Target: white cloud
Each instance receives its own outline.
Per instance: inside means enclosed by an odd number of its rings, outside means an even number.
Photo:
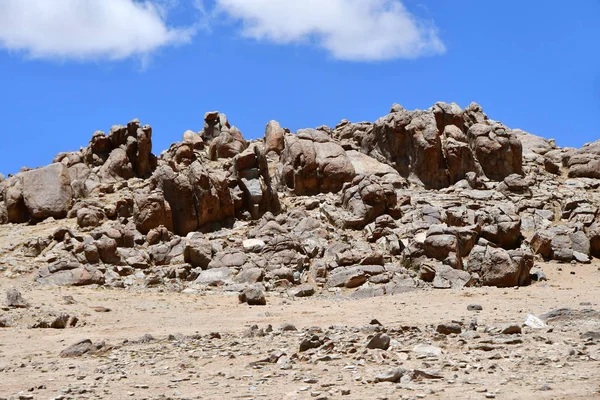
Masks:
[[[432,23],[419,19],[408,11],[399,0],[216,0],[218,10],[243,23],[242,34],[246,37],[283,44],[292,43],[312,43],[328,51],[337,59],[358,61],[385,60],[399,58],[414,58],[426,55],[445,53],[444,45],[438,36],[437,30]]]
[[[161,47],[174,44],[189,42],[194,33],[194,29],[169,27],[166,23],[166,12],[170,3],[127,0],[0,0],[0,46],[9,50],[23,52],[32,58],[89,60],[104,59],[116,60],[134,56],[146,57],[153,51]]]

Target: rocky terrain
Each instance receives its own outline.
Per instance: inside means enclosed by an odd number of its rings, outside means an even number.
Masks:
[[[600,393],[597,341],[600,337],[600,312],[597,308],[600,247],[600,140],[573,150],[490,119],[475,102],[463,110],[456,104],[436,103],[431,109],[408,111],[397,105],[374,123],[342,121],[335,127],[322,126],[292,133],[273,120],[267,124],[263,139],[247,141],[222,112],[205,113],[203,130],[184,132],[182,139],[157,156],[152,153],[152,128],[136,120],[93,135],[87,147],[57,155],[48,166],[0,178],[0,287],[8,293],[0,320],[0,398],[451,398],[592,398]]]

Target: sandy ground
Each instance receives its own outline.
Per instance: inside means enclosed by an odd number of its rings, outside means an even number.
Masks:
[[[600,272],[597,265],[544,265],[549,281],[522,288],[470,288],[462,291],[424,290],[397,295],[351,301],[341,296],[320,296],[297,300],[269,295],[266,306],[253,307],[238,303],[237,297],[223,294],[188,294],[66,287],[41,287],[33,284],[31,274],[14,279],[0,278],[1,293],[14,285],[31,305],[28,309],[3,309],[1,316],[12,321],[13,327],[0,328],[0,398],[65,399],[69,398],[136,399],[171,398],[175,399],[346,398],[350,399],[443,398],[479,399],[568,398],[600,398],[600,351],[597,339],[582,337],[587,332],[600,332],[600,319],[573,317],[549,322],[549,327],[536,330],[525,327],[520,335],[493,335],[493,328],[511,324],[521,325],[529,312],[538,315],[560,307],[600,310]],[[96,343],[105,341],[104,351],[75,358],[61,358],[60,351],[86,337]],[[398,382],[375,382],[375,376],[396,367],[412,371],[433,371],[436,379],[416,377]],[[64,312],[79,319],[77,327],[62,329],[31,329],[34,322]],[[467,335],[441,335],[434,332],[438,323],[461,322],[465,330],[476,319],[478,339]],[[386,331],[393,341],[388,351],[367,349],[366,344],[376,331]],[[304,338],[316,335],[327,343],[322,348],[299,352],[299,345]],[[442,355],[423,355],[413,350],[417,344],[431,344],[442,349]],[[293,324],[298,330],[282,332],[279,328],[285,323]],[[481,304],[483,311],[467,311],[469,304]],[[63,296],[72,296],[76,303],[68,305]],[[375,317],[383,326],[368,324]]]

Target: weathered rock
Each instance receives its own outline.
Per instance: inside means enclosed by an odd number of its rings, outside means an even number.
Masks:
[[[386,350],[390,347],[391,339],[388,334],[382,333],[378,333],[368,342],[366,347],[369,349],[377,349]]]
[[[141,178],[148,178],[156,166],[156,161],[152,152],[152,128],[148,125],[145,126],[136,130],[137,140],[137,149],[134,166],[136,175]]]
[[[135,175],[133,166],[126,151],[122,148],[116,148],[111,151],[108,158],[101,167],[98,173],[98,175],[103,183],[115,183],[124,180],[132,179]]]
[[[185,242],[184,257],[185,261],[195,267],[199,267],[203,269],[207,268],[212,259],[212,246],[209,240],[205,239],[204,235],[200,233],[190,233],[186,238]]]
[[[382,373],[375,376],[375,382],[391,382],[395,383],[400,381],[403,376],[408,374],[408,371],[402,368],[394,368]]]
[[[459,334],[463,331],[460,325],[455,323],[447,323],[443,324],[439,324],[436,328],[436,332],[445,335],[455,334]]]
[[[400,177],[399,173],[394,168],[387,164],[381,162],[365,154],[354,150],[345,151],[357,175],[376,175],[382,177],[387,175]]]
[[[400,204],[395,189],[389,184],[382,182],[381,178],[374,176],[363,176],[358,176],[350,183],[345,184],[341,195],[342,210],[327,208],[323,210],[331,221],[335,225],[349,229],[362,229],[364,226],[373,221],[380,215],[387,214],[397,218],[401,215]]]
[[[524,178],[520,175],[516,174],[511,174],[504,179],[497,188],[498,191],[507,195],[515,195],[513,194],[528,196],[530,197],[532,194],[530,187],[532,183],[530,180]]]
[[[96,241],[95,244],[102,262],[108,264],[121,264],[121,259],[117,251],[118,244],[116,240],[108,236],[104,236]]]
[[[272,184],[266,157],[264,151],[260,146],[253,144],[240,154],[235,157],[234,162],[235,174],[238,179],[238,185],[242,195],[241,201],[237,202],[234,201],[235,207],[238,213],[243,210],[249,212],[253,219],[258,219],[267,212],[279,213],[280,207],[277,192]]]
[[[329,136],[325,132],[312,129],[299,130],[295,135],[285,135],[285,147],[281,155],[281,181],[292,191],[297,195],[310,195],[319,193],[336,192],[340,190],[345,182],[350,181],[355,175],[355,171],[344,149]]]
[[[360,286],[366,282],[369,277],[381,274],[386,271],[383,266],[375,265],[361,265],[363,266],[345,267],[341,267],[334,270],[330,275],[327,283],[329,287],[339,287],[354,288]]]
[[[237,128],[233,127],[229,129],[222,130],[220,134],[211,141],[209,148],[209,156],[211,160],[215,160],[223,158],[231,158],[245,150],[248,145],[241,133]]]
[[[95,347],[90,339],[84,339],[72,345],[61,351],[60,356],[65,358],[70,357],[79,357],[93,350]]]
[[[29,306],[28,302],[24,299],[20,292],[15,288],[11,288],[7,290],[7,306],[11,308],[26,308]]]
[[[273,151],[279,154],[283,151],[285,145],[284,140],[285,131],[284,130],[277,121],[273,120],[267,123],[264,136],[264,150],[265,154]]]
[[[105,282],[104,275],[94,267],[90,266],[78,267],[74,269],[62,270],[54,273],[50,273],[41,269],[36,277],[37,282],[44,285],[55,285],[78,286],[83,286],[97,284],[102,284]]]
[[[600,223],[595,223],[589,227],[588,236],[590,244],[590,254],[596,258],[600,258]]]
[[[232,278],[233,274],[231,269],[227,267],[218,268],[205,270],[201,272],[196,279],[194,283],[211,286],[222,286],[232,282]]]
[[[506,250],[499,248],[476,246],[469,257],[468,268],[471,273],[477,273],[483,285],[489,286],[506,287],[526,285],[530,283],[530,270],[533,266],[533,255],[529,251],[521,250]]]
[[[435,266],[435,275],[433,279],[433,287],[439,289],[459,289],[473,285],[474,280],[469,272],[455,269],[449,266],[438,263]]]
[[[556,226],[549,229],[536,231],[530,242],[530,246],[534,253],[539,254],[546,260],[554,260],[562,262],[570,262],[574,257],[575,252],[583,256],[587,262],[587,258],[592,250],[591,242],[583,231],[569,232],[569,229],[561,226]]]
[[[458,241],[456,236],[448,234],[438,234],[436,235],[431,235],[426,238],[424,245],[425,255],[429,258],[433,258],[441,261],[447,258],[449,254],[453,252],[458,254]]]
[[[71,206],[72,198],[72,192],[71,183],[67,167],[60,163],[22,173],[23,199],[31,217],[40,220],[50,217],[59,218],[65,218]]]
[[[600,179],[600,139],[594,142],[585,144],[583,147],[570,156],[568,161],[569,173],[569,177],[580,177]]]
[[[292,297],[309,297],[314,295],[315,293],[315,288],[312,286],[308,284],[304,284],[293,288],[288,291],[288,295]]]
[[[243,290],[240,294],[239,299],[241,303],[246,303],[249,305],[266,305],[266,298],[263,289],[257,285],[253,285]]]
[[[491,125],[487,124],[477,123],[470,127],[468,131],[469,144],[473,151],[486,176],[491,179],[500,181],[512,174],[523,175],[522,164],[522,145],[517,136],[504,126],[498,123]]]
[[[250,252],[254,252],[258,253],[259,252],[265,247],[265,243],[263,240],[257,239],[248,239],[243,241],[243,247],[245,251]]]
[[[173,230],[172,212],[169,203],[165,201],[162,192],[154,192],[150,193],[136,192],[134,195],[134,202],[133,215],[137,230],[143,234],[147,234],[151,230],[160,226],[165,226],[168,230]]]
[[[105,218],[105,214],[101,209],[94,207],[85,207],[78,210],[76,215],[77,219],[77,223],[80,228],[93,228],[99,226]]]
[[[9,178],[1,184],[8,222],[17,223],[27,222],[29,219],[29,212],[25,204],[23,196],[23,189],[21,176],[17,175]]]
[[[299,352],[304,352],[311,349],[315,349],[320,347],[325,343],[316,335],[314,335],[309,338],[305,338],[305,339],[301,341],[299,348]]]

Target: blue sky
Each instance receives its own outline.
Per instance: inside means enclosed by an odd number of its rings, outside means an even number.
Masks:
[[[108,131],[113,124],[124,124],[135,117],[154,128],[154,152],[158,154],[188,130],[202,130],[204,111],[224,111],[247,138],[262,137],[266,123],[272,118],[291,129],[335,124],[344,118],[354,121],[372,121],[387,113],[394,102],[409,108],[426,108],[438,101],[457,102],[462,108],[476,100],[491,118],[544,137],[556,139],[559,145],[576,147],[600,137],[600,0],[580,0],[567,4],[561,1],[385,0],[156,0],[150,3],[131,0],[0,0],[0,173],[15,173],[23,166],[34,167],[50,163],[56,153],[85,146],[95,130]]]

